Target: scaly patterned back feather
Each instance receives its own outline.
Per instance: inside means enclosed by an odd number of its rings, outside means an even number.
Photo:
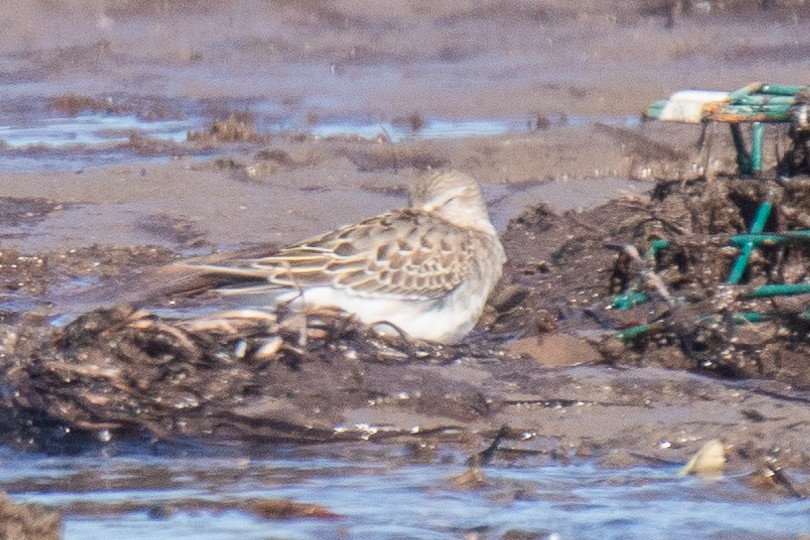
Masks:
[[[460,235],[457,227],[436,216],[417,210],[403,209],[372,218],[352,226],[292,245],[271,256],[244,262],[245,278],[265,277],[272,287],[292,289],[316,286],[328,286],[349,291],[362,297],[372,297],[383,295],[389,298],[421,300],[441,298],[458,286],[467,274],[480,243],[480,233],[473,231]]]

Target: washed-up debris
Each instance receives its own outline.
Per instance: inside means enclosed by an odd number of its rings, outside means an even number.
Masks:
[[[654,320],[618,332],[617,337],[638,347],[638,341],[677,347],[699,367],[740,375],[769,372],[777,354],[786,368],[791,363],[790,354],[807,348],[810,319],[810,238],[801,218],[810,206],[804,206],[810,192],[810,182],[797,179],[784,188],[773,182],[730,181],[722,186],[706,186],[704,194],[674,192],[665,196],[664,201],[675,199],[691,219],[690,231],[680,233],[647,230],[648,234],[667,236],[667,241],[653,240],[644,260],[637,256],[628,264],[620,259],[613,271],[625,291],[612,305],[615,309],[630,309],[656,295],[667,303],[666,308],[657,312]],[[737,234],[746,221],[752,223],[748,234]],[[784,352],[777,351],[780,342],[793,344]],[[707,198],[711,192],[724,197],[718,201]]]
[[[657,101],[650,105],[643,115],[647,118],[675,122],[708,124],[714,122],[725,123],[729,125],[737,156],[738,173],[742,175],[757,175],[763,172],[763,148],[765,123],[774,124],[782,123],[789,125],[791,146],[780,159],[779,173],[788,176],[810,171],[810,155],[807,150],[810,139],[810,87],[805,86],[766,84],[757,82],[732,92],[689,90],[676,92],[669,99]],[[745,124],[750,124],[752,131],[750,148],[746,146],[741,126]]]
[[[470,345],[451,347],[415,341],[399,335],[383,336],[339,310],[322,309],[286,315],[244,309],[191,319],[166,319],[126,306],[88,312],[54,334],[49,344],[31,352],[30,360],[4,374],[6,382],[14,386],[14,406],[62,426],[62,430],[104,434],[107,441],[116,434],[147,432],[160,438],[184,436],[234,437],[247,436],[278,440],[311,441],[367,439],[413,433],[412,425],[405,429],[371,425],[343,426],[338,406],[363,405],[386,394],[375,390],[373,379],[387,380],[386,369],[414,362],[422,364],[448,362],[475,349]],[[346,386],[358,388],[347,392]]]
[[[498,431],[493,440],[488,447],[467,459],[467,464],[476,467],[480,467],[489,463],[493,458],[500,445],[504,438],[510,431],[508,426],[503,425]]]
[[[503,241],[510,258],[508,278],[532,291],[518,307],[495,322],[494,329],[522,328],[524,337],[517,344],[536,336],[565,333],[596,343],[601,360],[612,364],[653,365],[709,372],[732,378],[773,378],[803,389],[810,386],[810,244],[807,240],[810,221],[810,179],[797,177],[787,181],[726,178],[685,182],[675,179],[658,181],[649,198],[627,198],[572,216],[555,214],[543,205],[527,211],[511,223]],[[548,261],[543,272],[525,272],[525,268],[538,260]],[[538,319],[541,313],[553,315],[553,326]]]
[[[716,476],[722,473],[725,463],[725,449],[723,444],[720,440],[714,439],[704,444],[701,448],[687,463],[678,473],[683,476],[693,474],[703,476]]]
[[[754,487],[761,490],[774,491],[781,491],[789,496],[793,498],[805,499],[809,496],[798,489],[794,482],[778,463],[772,458],[766,460],[757,470],[749,476],[748,481]]]

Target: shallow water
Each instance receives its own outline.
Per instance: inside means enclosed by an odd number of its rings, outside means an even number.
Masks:
[[[3,456],[16,464],[0,470],[0,489],[6,489],[15,501],[36,502],[58,508],[80,502],[107,504],[128,501],[154,506],[177,504],[188,498],[207,500],[283,499],[322,505],[340,517],[265,520],[239,510],[178,512],[156,519],[147,511],[107,515],[63,514],[65,539],[105,538],[112,534],[118,539],[189,538],[212,540],[238,538],[457,538],[467,533],[478,533],[484,538],[499,538],[510,530],[563,538],[629,538],[760,537],[787,536],[807,531],[810,501],[772,498],[750,491],[737,477],[718,480],[676,477],[677,466],[606,471],[586,462],[569,465],[528,460],[502,461],[485,468],[487,481],[481,489],[456,490],[449,479],[464,472],[464,456],[452,450],[442,451],[426,464],[407,458],[405,453],[393,456],[372,445],[355,445],[336,453],[334,448],[270,448],[262,458],[198,456],[67,457]]]
[[[487,118],[456,120],[441,118],[420,119],[423,123],[418,129],[396,122],[384,121],[380,122],[366,121],[350,118],[337,118],[311,126],[310,133],[314,136],[328,137],[333,136],[357,136],[369,139],[385,134],[393,143],[411,139],[437,139],[492,136],[514,133],[522,133],[562,126],[583,127],[596,122],[629,127],[639,125],[641,121],[639,116],[603,116],[584,116],[568,117],[554,116],[546,119],[549,123],[547,127],[537,128],[537,118],[524,117],[502,118]]]
[[[0,126],[0,137],[9,148],[24,148],[38,145],[56,148],[63,148],[69,145],[80,145],[89,146],[127,143],[131,132],[136,131],[157,139],[181,142],[186,139],[187,131],[197,126],[195,120],[162,120],[154,121],[144,120],[132,115],[123,116],[99,114],[83,114],[73,117],[59,117],[35,119],[26,124]]]
[[[201,112],[205,105],[189,100],[171,102],[173,117],[165,118],[128,112],[84,112],[69,117],[52,109],[48,100],[30,98],[11,111],[0,109],[3,123],[0,127],[0,172],[66,171],[125,163],[144,162],[177,154],[210,155],[212,150],[185,144],[190,131],[206,131],[212,120]],[[544,117],[478,118],[458,120],[437,117],[396,120],[334,116],[315,120],[282,114],[277,104],[270,102],[239,102],[217,105],[225,110],[250,111],[259,133],[271,135],[302,134],[311,137],[358,137],[371,140],[382,136],[394,143],[409,140],[441,139],[521,133],[564,126],[583,127],[596,122],[630,127],[640,124],[639,116],[556,116]],[[170,144],[166,148],[145,150],[132,143],[134,136],[139,140]],[[132,96],[118,96],[113,103],[127,110],[134,109]],[[149,108],[158,106],[150,101]]]

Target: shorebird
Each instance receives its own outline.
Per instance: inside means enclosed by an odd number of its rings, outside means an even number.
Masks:
[[[250,307],[270,308],[284,302],[294,309],[336,307],[353,314],[366,324],[389,323],[412,337],[440,343],[453,343],[464,337],[477,323],[489,295],[500,278],[506,255],[490,220],[478,184],[470,177],[457,171],[443,170],[422,177],[412,186],[409,206],[289,246],[270,256],[220,265],[197,265],[193,267],[226,282],[215,293],[231,297]]]

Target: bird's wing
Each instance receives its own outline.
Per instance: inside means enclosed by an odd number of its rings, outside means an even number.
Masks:
[[[328,286],[349,291],[363,297],[372,297],[382,294],[392,298],[411,299],[439,299],[459,285],[473,262],[474,242],[471,234],[442,219],[418,210],[405,209],[386,214],[285,248],[273,255],[246,261],[241,266],[204,266],[204,270],[229,278],[235,287],[220,292],[242,294],[253,292],[263,293],[276,288],[301,289],[316,286]],[[241,281],[254,282],[254,286],[240,286]]]

